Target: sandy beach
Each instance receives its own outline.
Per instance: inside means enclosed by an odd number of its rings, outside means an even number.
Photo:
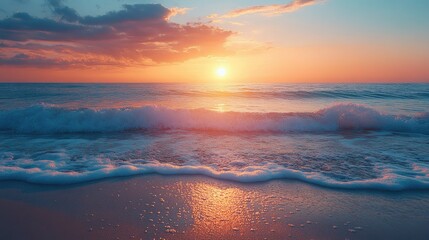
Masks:
[[[0,182],[0,239],[426,239],[429,233],[429,191],[388,192],[376,191],[348,191],[328,189],[293,181],[279,180],[260,183],[245,184],[218,180],[200,176],[171,176],[148,175],[132,177],[107,179],[83,184],[58,186],[52,185],[37,185],[20,182]]]

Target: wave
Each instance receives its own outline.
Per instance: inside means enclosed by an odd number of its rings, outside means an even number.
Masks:
[[[270,164],[267,166],[256,166],[246,167],[240,170],[230,171],[221,171],[215,170],[208,166],[178,166],[170,164],[144,164],[115,166],[111,165],[97,166],[93,166],[92,171],[78,172],[63,172],[54,170],[56,163],[48,163],[48,169],[39,165],[31,168],[24,168],[16,166],[12,167],[4,166],[0,167],[0,180],[5,180],[9,181],[13,180],[22,181],[39,184],[50,184],[57,185],[81,183],[91,181],[115,177],[120,177],[149,174],[174,175],[201,175],[223,180],[247,183],[263,182],[271,180],[282,179],[296,180],[324,187],[341,189],[368,190],[375,190],[396,191],[422,189],[429,189],[429,171],[426,167],[421,171],[423,175],[419,178],[404,177],[388,171],[378,178],[345,182],[332,179],[315,172],[305,172],[284,168],[274,164]]]
[[[299,113],[271,113],[239,112],[220,112],[203,109],[171,109],[162,107],[148,106],[137,108],[107,109],[71,109],[40,104],[31,107],[0,111],[0,130],[22,133],[74,133],[97,132],[113,132],[139,130],[159,130],[166,129],[189,130],[203,130],[237,132],[276,132],[280,133],[295,132],[330,132],[350,130],[367,130],[380,131],[429,133],[429,112],[412,115],[393,115],[383,113],[367,106],[348,103],[350,104],[338,104],[315,112]]]
[[[288,99],[362,99],[407,99],[424,100],[429,99],[429,92],[422,90],[424,91],[413,92],[413,94],[406,92],[402,92],[400,91],[394,92],[367,90],[347,90],[345,89],[337,90],[277,90],[271,91],[267,90],[247,89],[243,89],[240,91],[209,91],[193,90],[189,91],[169,90],[167,94],[178,95],[183,95],[193,97],[218,97],[222,98],[229,97],[254,98],[261,98],[265,99],[269,98]]]

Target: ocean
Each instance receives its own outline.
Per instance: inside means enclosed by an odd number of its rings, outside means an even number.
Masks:
[[[330,188],[392,190],[429,189],[429,84],[244,84],[238,85],[204,84],[26,84],[4,83],[0,85],[0,180],[19,180],[33,183],[54,184],[66,184],[90,181],[109,177],[156,173],[167,175],[204,175],[215,178],[241,182],[256,182],[274,179],[292,179]]]

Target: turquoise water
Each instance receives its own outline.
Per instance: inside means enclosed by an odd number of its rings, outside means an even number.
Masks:
[[[429,187],[429,84],[274,84],[221,86],[178,84],[0,84],[0,179],[7,180],[13,179],[41,183],[65,184],[108,177],[150,173],[173,174],[200,174],[233,181],[250,182],[287,178],[335,188],[403,190]]]

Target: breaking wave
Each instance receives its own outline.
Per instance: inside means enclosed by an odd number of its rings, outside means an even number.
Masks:
[[[364,105],[350,104],[338,104],[315,112],[297,113],[290,113],[220,112],[201,109],[171,109],[162,107],[148,106],[137,108],[107,109],[72,109],[40,104],[30,107],[0,111],[0,130],[24,133],[74,133],[97,132],[113,132],[139,130],[159,130],[166,129],[223,131],[234,132],[276,132],[280,133],[293,132],[331,132],[349,130],[367,130],[380,131],[429,133],[429,112],[412,115],[398,115],[386,114]]]

